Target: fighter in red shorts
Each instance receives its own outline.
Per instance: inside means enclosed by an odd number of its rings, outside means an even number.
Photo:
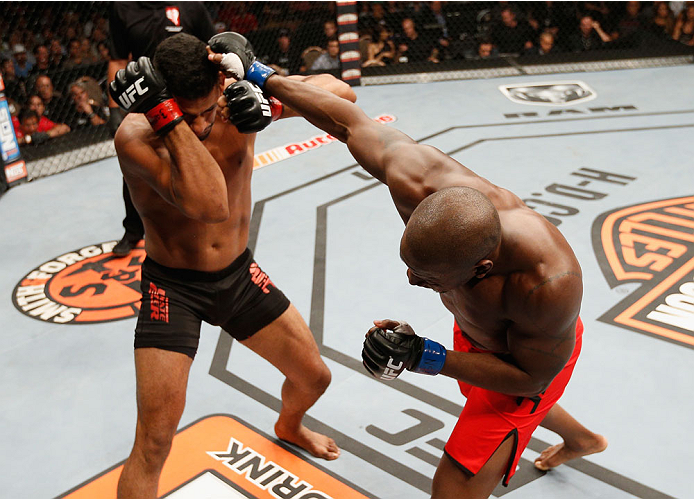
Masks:
[[[373,176],[388,185],[394,203],[406,225],[400,248],[401,258],[407,266],[410,284],[434,289],[459,326],[454,350],[449,351],[434,341],[417,336],[407,324],[394,321],[377,321],[366,337],[363,354],[365,367],[378,378],[393,379],[405,369],[426,374],[441,374],[458,380],[469,398],[434,476],[433,498],[487,498],[502,478],[512,476],[516,462],[538,423],[562,435],[564,443],[544,451],[535,465],[545,470],[572,458],[604,450],[606,438],[588,431],[556,404],[572,371],[581,344],[579,314],[582,296],[582,271],[572,249],[557,228],[527,206],[516,195],[487,181],[435,148],[419,144],[397,130],[370,120],[357,106],[321,90],[274,74],[272,70],[238,52],[234,61],[229,56],[211,55],[212,60],[224,61],[237,78],[247,78],[327,132],[346,143],[356,160]],[[243,107],[232,84],[219,101],[231,122]]]

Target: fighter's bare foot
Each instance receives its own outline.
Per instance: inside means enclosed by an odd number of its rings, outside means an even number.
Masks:
[[[594,438],[590,439],[575,447],[570,447],[564,442],[549,447],[543,451],[534,463],[536,468],[540,470],[545,471],[558,466],[563,463],[576,458],[604,451],[607,447],[608,443],[606,437],[596,434]]]
[[[278,438],[298,446],[316,457],[328,460],[333,460],[338,458],[340,454],[340,450],[333,439],[321,434],[312,431],[302,425],[295,431],[280,427],[279,423],[275,425],[275,431]]]

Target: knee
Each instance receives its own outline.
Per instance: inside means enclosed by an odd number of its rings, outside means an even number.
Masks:
[[[313,368],[306,371],[302,384],[312,391],[322,394],[326,391],[331,382],[331,373],[327,366],[320,359]]]
[[[318,371],[316,379],[316,386],[320,391],[322,393],[326,391],[331,382],[332,376],[330,371],[327,366],[323,363],[321,363],[321,367]]]
[[[141,427],[135,444],[142,458],[149,466],[156,467],[161,467],[169,454],[175,430],[164,429],[160,428],[145,428]]]

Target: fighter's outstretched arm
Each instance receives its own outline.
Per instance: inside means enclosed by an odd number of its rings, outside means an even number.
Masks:
[[[386,183],[386,171],[389,150],[399,145],[416,144],[413,140],[404,134],[372,120],[356,105],[318,87],[277,75],[273,75],[265,82],[265,91],[289,106],[317,127],[325,131],[346,144],[356,160],[373,176]]]

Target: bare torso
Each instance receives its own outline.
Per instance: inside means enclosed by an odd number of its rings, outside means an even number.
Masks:
[[[215,271],[225,268],[241,254],[247,246],[251,206],[250,180],[252,175],[255,134],[241,134],[230,124],[217,120],[210,134],[202,143],[219,165],[226,180],[230,216],[225,221],[217,223],[207,223],[187,217],[178,208],[167,201],[139,175],[130,168],[122,168],[134,203],[143,220],[146,235],[145,246],[148,255],[162,265],[177,268],[186,268],[204,271]],[[150,145],[160,157],[171,161],[170,155],[162,140],[155,135],[143,115],[136,114],[127,116],[122,125],[130,128],[134,139]]]

